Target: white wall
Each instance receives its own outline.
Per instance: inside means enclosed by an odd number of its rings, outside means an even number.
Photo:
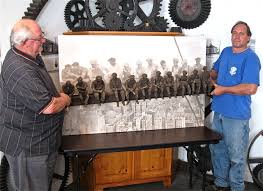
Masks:
[[[23,13],[26,9],[30,2],[30,0],[1,0],[0,3],[0,38],[2,58],[3,58],[9,48],[9,37],[10,31],[14,23],[23,16]]]
[[[206,22],[198,28],[184,31],[185,35],[203,35],[208,38],[217,39],[221,41],[221,49],[226,46],[230,45],[230,32],[231,28],[236,21],[241,20],[248,22],[253,33],[252,38],[256,40],[256,51],[263,64],[263,29],[260,25],[261,22],[258,15],[262,10],[258,0],[250,0],[249,2],[246,0],[211,0],[212,7],[211,12]],[[29,5],[32,0],[0,0],[0,39],[2,54],[2,59],[9,48],[9,38],[10,30],[16,20],[22,17],[23,13]],[[52,40],[54,40],[56,36],[68,30],[64,21],[64,9],[68,0],[49,0],[38,18],[39,22],[47,36]],[[263,128],[263,119],[262,115],[263,111],[263,91],[261,86],[260,86],[256,95],[252,96],[253,103],[252,106],[251,132],[250,133],[252,138],[258,131]],[[166,17],[170,21],[168,10],[168,4],[169,0],[163,0],[161,15]],[[252,153],[254,155],[259,155],[263,156],[263,151],[258,143]],[[261,72],[261,83],[263,83],[262,78],[263,78],[262,71]],[[169,26],[175,26],[172,22]]]

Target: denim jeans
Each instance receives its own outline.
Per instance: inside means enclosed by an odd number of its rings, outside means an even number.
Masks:
[[[222,187],[231,187],[231,191],[244,191],[244,175],[246,160],[246,155],[249,138],[249,120],[242,120],[230,118],[225,117],[220,114],[215,112],[214,115],[212,127],[213,130],[221,134],[223,138],[218,144],[214,144],[210,145],[212,163],[213,165],[213,171],[215,178],[215,185]]]

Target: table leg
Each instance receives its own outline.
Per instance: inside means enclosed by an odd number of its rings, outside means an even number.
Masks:
[[[206,162],[204,159],[203,170],[202,168],[203,180],[202,187],[202,191],[205,191],[206,177]]]
[[[60,191],[64,191],[65,186],[66,188],[66,182],[67,184],[69,174],[70,166],[70,160],[69,155],[68,157],[65,153],[64,156],[64,164],[65,162],[64,167],[65,171],[64,169],[64,174],[62,180],[59,190]]]
[[[192,188],[192,183],[193,169],[193,151],[191,146],[189,146],[188,149],[189,155],[190,155],[188,163],[189,167],[189,187]]]
[[[79,191],[80,189],[80,176],[79,161],[79,157],[76,153],[75,157],[76,161],[76,165],[77,169],[76,167],[77,172],[76,175],[77,173],[76,187],[76,191]]]
[[[207,165],[207,161],[205,160],[203,160],[203,166],[200,168],[202,168],[203,180],[202,187],[202,191],[205,191],[206,177]],[[207,144],[206,146],[208,146]]]

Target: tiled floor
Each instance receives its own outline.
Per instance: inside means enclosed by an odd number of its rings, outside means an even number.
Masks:
[[[194,177],[193,181],[193,185],[192,190],[189,186],[189,179],[188,173],[182,172],[178,172],[171,187],[169,188],[165,188],[163,184],[159,182],[155,183],[151,183],[136,185],[114,188],[105,189],[105,191],[202,191],[202,177],[198,175]],[[246,183],[246,187],[245,191],[262,191],[262,189],[260,189],[255,185],[252,183]],[[206,191],[211,191],[211,189],[209,189],[209,185],[206,186]]]
[[[160,182],[142,184],[119,187],[111,188],[104,189],[104,191],[201,191],[202,183],[202,176],[198,173],[193,176],[193,187],[191,190],[189,187],[189,176],[187,171],[184,166],[184,168],[176,169],[177,174],[176,172],[175,178],[171,187],[167,188]],[[247,183],[246,186],[246,190],[244,191],[262,191],[262,189],[260,189],[255,185],[252,183]],[[74,186],[68,186],[70,187],[65,190],[67,191],[71,191],[76,190],[72,187]],[[212,182],[212,180],[211,176],[208,176],[208,182]],[[210,191],[208,186],[207,185],[206,190],[206,191]],[[57,191],[59,189],[55,189],[54,187],[53,191]],[[88,190],[82,189],[80,190],[83,191],[87,191]]]

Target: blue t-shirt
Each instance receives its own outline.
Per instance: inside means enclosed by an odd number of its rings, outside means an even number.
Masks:
[[[244,51],[240,53],[232,53],[232,47],[226,47],[222,52],[219,58],[214,64],[213,68],[218,74],[217,80],[217,84],[223,86],[234,86],[240,84],[254,84],[259,85],[259,72],[261,67],[259,57],[249,48]],[[251,107],[250,109],[251,101],[251,97],[252,96],[248,95],[223,94],[218,96],[213,96],[212,106],[212,110],[221,114],[226,117],[245,120],[251,118]]]

